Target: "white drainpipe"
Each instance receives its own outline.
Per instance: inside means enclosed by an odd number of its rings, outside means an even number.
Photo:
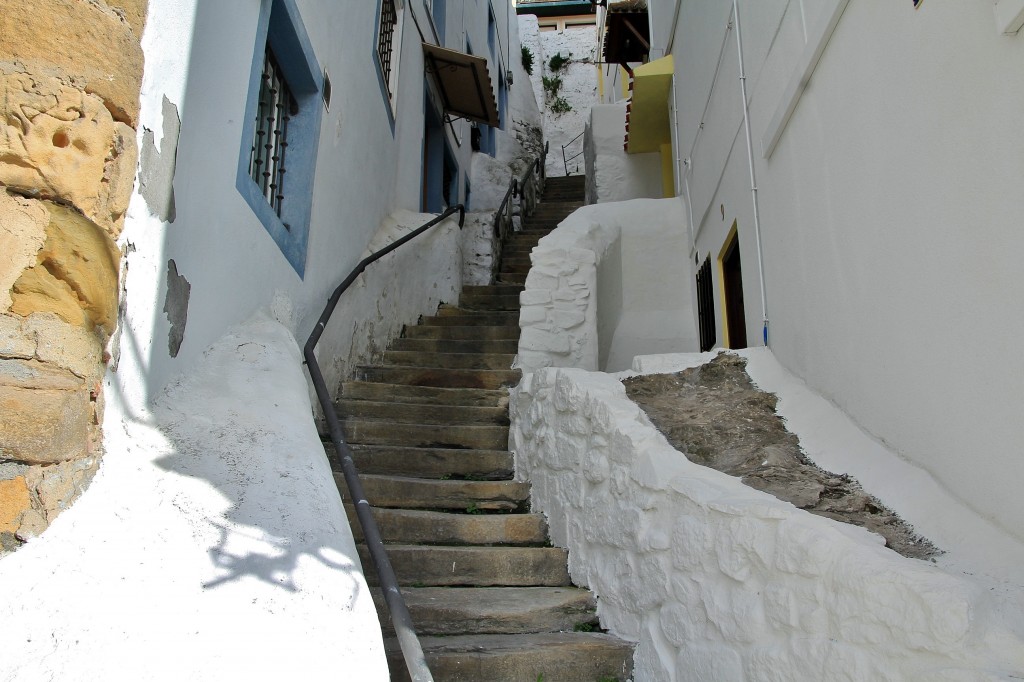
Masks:
[[[764,267],[760,225],[759,207],[749,115],[749,109],[747,95],[738,0],[733,0],[733,9],[737,40],[741,91],[743,107],[744,122],[748,152],[748,159],[753,207],[754,224],[760,280],[760,288],[763,325],[763,344],[768,347],[768,321],[766,301]]]

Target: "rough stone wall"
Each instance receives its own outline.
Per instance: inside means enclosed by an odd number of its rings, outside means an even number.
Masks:
[[[116,244],[133,186],[137,155],[135,130],[143,63],[140,41],[147,0],[0,0],[0,254],[0,447],[0,554],[41,532],[78,496],[99,465],[102,404],[100,389],[105,363],[105,347],[116,325],[121,254]]]
[[[924,562],[904,558],[883,547],[881,538],[864,530],[811,515],[724,474],[690,462],[657,432],[614,376],[564,368],[546,368],[527,375],[511,395],[511,448],[516,454],[516,476],[532,482],[531,506],[547,516],[554,544],[569,548],[569,569],[574,581],[596,592],[603,627],[637,643],[634,679],[651,681],[900,680],[1011,680],[1024,670],[1024,641],[994,614],[987,589]]]

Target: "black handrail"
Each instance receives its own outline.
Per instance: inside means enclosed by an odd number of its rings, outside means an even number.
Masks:
[[[341,466],[367,546],[376,569],[381,587],[411,680],[415,682],[432,682],[433,678],[427,665],[407,607],[399,589],[394,570],[386,553],[379,529],[373,517],[358,474],[351,450],[346,441],[327,386],[315,357],[314,350],[343,293],[370,264],[405,244],[456,212],[459,212],[459,227],[464,226],[465,208],[460,204],[446,210],[437,217],[384,248],[363,259],[334,291],[304,347],[303,355],[326,420],[332,441],[341,461]]]
[[[567,166],[568,160],[572,160],[583,154],[585,150],[583,149],[566,159],[565,150],[577,140],[581,138],[586,133],[583,131],[567,143],[561,146],[563,159],[563,164],[566,176],[569,176],[569,172]]]
[[[515,214],[511,202],[513,198],[520,198],[519,214],[520,219],[531,213],[534,207],[529,203],[536,200],[536,185],[540,185],[542,192],[545,176],[545,166],[549,143],[545,142],[541,152],[528,167],[522,178],[518,180],[513,176],[510,181],[509,186],[495,214],[493,221],[494,234],[497,239],[497,250],[492,266],[492,273],[496,275],[498,266],[501,259],[501,250],[511,228],[514,232],[513,218]],[[539,181],[533,179],[534,172],[539,174]],[[531,196],[527,197],[528,192]]]

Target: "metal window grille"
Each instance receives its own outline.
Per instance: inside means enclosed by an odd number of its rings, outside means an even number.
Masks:
[[[716,341],[716,336],[714,304],[711,265],[710,257],[708,257],[701,266],[696,277],[699,327],[700,351],[705,352],[711,350]]]
[[[269,47],[266,51],[261,81],[256,123],[256,130],[250,157],[250,174],[275,212],[280,217],[284,198],[285,158],[288,145],[287,136],[288,122],[298,111],[298,106]]]
[[[382,0],[381,5],[380,32],[378,38],[377,50],[383,74],[383,78],[389,97],[393,97],[391,78],[392,68],[393,41],[397,22],[397,14],[394,0]]]

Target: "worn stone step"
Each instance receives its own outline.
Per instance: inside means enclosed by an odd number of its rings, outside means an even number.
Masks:
[[[436,447],[478,449],[499,449],[508,446],[508,426],[496,425],[454,425],[397,423],[385,421],[357,418],[346,418],[341,422],[347,442],[354,444],[389,445],[420,447]]]
[[[439,387],[460,388],[498,389],[517,384],[521,377],[521,371],[517,369],[497,370],[451,369],[374,365],[376,366],[359,366],[357,370],[358,378],[364,381]]]
[[[523,286],[513,285],[492,284],[488,285],[464,285],[462,289],[462,294],[486,294],[513,295],[517,294],[523,290]]]
[[[563,633],[538,633],[511,635],[490,634],[484,635],[426,636],[420,642],[435,682],[478,682],[487,681],[516,682],[587,682],[627,681],[632,677],[633,645],[608,634],[567,632]],[[385,641],[392,681],[407,682],[409,678],[396,640],[390,638]]]
[[[401,338],[393,341],[389,350],[434,353],[458,353],[515,354],[518,349],[518,340],[513,338],[501,339],[457,339]]]
[[[493,326],[473,325],[462,326],[442,325],[423,325],[405,328],[405,338],[426,339],[475,340],[483,339],[492,340],[510,340],[517,341],[521,331],[517,323],[516,325]]]
[[[502,514],[475,514],[443,512],[426,510],[372,507],[372,512],[385,543],[444,545],[475,545],[528,546],[545,545],[548,539],[547,526],[543,515],[530,513]],[[362,531],[355,516],[353,505],[345,505],[356,542],[363,541]]]
[[[507,311],[491,311],[460,307],[447,304],[443,304],[439,306],[436,317],[468,317],[476,320],[475,324],[497,325],[508,324],[505,322],[511,313]]]
[[[501,272],[513,274],[517,273],[522,274],[526,274],[533,265],[528,261],[514,261],[510,263],[503,261],[500,267]]]
[[[441,480],[394,476],[361,475],[362,482],[366,496],[372,506],[386,508],[425,509],[447,509],[463,511],[512,511],[526,507],[529,497],[529,484],[510,480],[506,481]],[[337,472],[334,477],[343,491],[346,483]]]
[[[524,283],[528,272],[500,272],[497,277],[498,281],[513,283]]]
[[[361,473],[383,475],[400,475],[439,479],[447,477],[468,478],[479,480],[509,480],[515,471],[512,454],[506,449],[421,448],[405,446],[352,444],[350,448],[357,468]],[[329,442],[325,445],[333,466],[338,467],[332,446]]]
[[[519,305],[518,300],[518,293],[508,295],[476,294],[464,294],[460,297],[459,306],[464,309],[473,310],[518,310]]]
[[[366,419],[384,420],[393,423],[464,425],[469,424],[488,424],[507,425],[509,421],[507,408],[452,405],[422,404],[415,404],[384,401],[376,401],[344,398],[335,402],[335,409],[339,416]]]
[[[384,401],[413,404],[453,405],[491,407],[508,409],[508,396],[507,391],[463,388],[449,388],[355,381],[342,382],[340,398],[357,400]]]
[[[446,353],[403,351],[385,351],[383,358],[384,364],[407,367],[416,367],[464,369],[501,370],[510,368],[515,358],[515,353]]]
[[[387,546],[387,551],[400,585],[433,586],[566,586],[571,584],[567,569],[567,553],[564,549],[548,547],[494,547],[393,544]],[[372,562],[364,544],[357,545],[363,567],[371,567]],[[366,577],[371,586],[377,584],[376,571],[367,568]]]
[[[576,588],[556,587],[490,587],[486,588],[408,587],[401,590],[418,636],[441,635],[508,634],[572,631],[581,628],[597,629],[596,606],[594,598],[588,591]],[[381,590],[374,589],[373,599],[386,637],[395,635]]]

